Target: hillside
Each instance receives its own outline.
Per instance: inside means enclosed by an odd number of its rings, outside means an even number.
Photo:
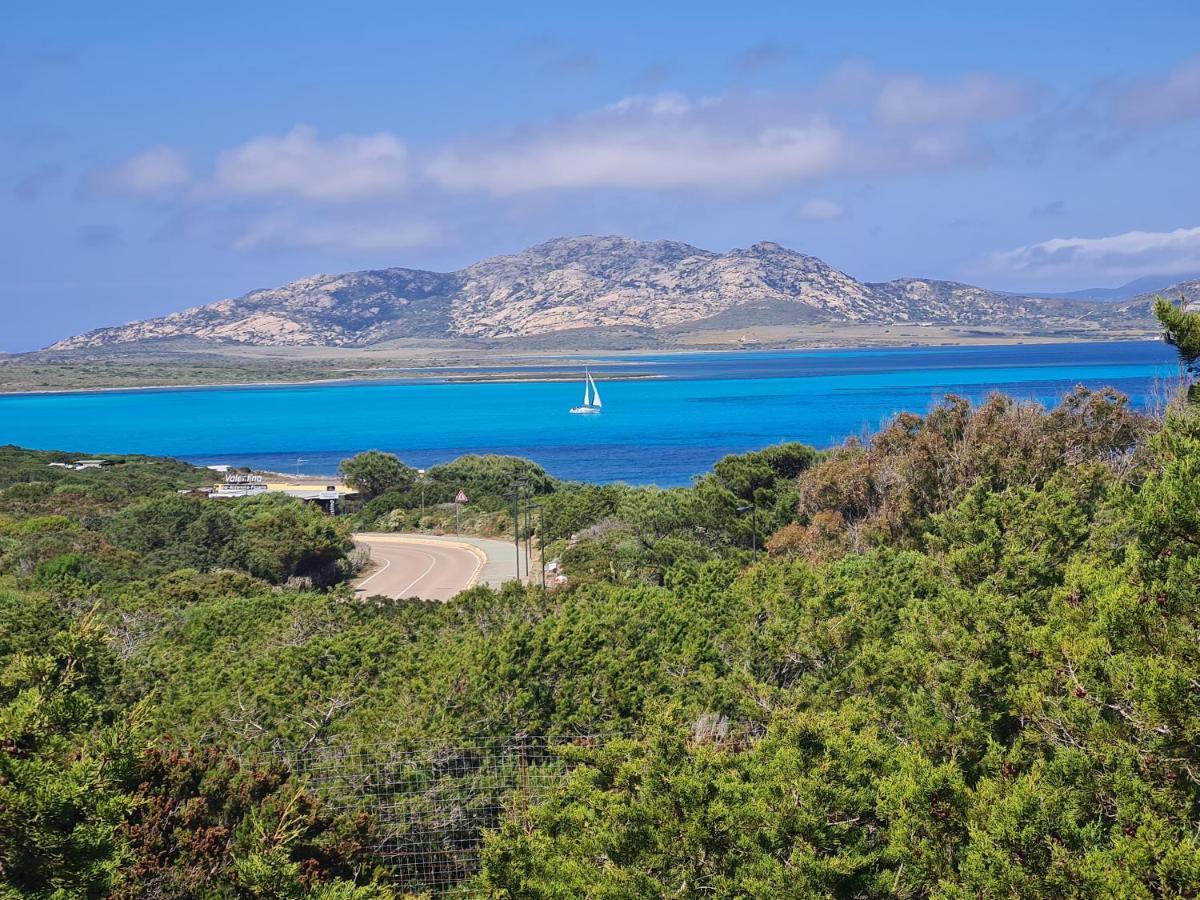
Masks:
[[[1200,896],[1195,814],[1200,793],[1200,545],[1200,413],[1177,402],[1160,420],[1138,414],[1115,392],[1078,389],[1051,411],[996,394],[977,407],[955,397],[825,453],[794,443],[722,459],[685,489],[556,482],[531,461],[474,455],[431,469],[419,488],[412,468],[376,453],[352,466],[371,491],[335,519],[279,494],[212,502],[185,492],[213,475],[173,460],[114,456],[99,470],[50,466],[78,456],[0,448],[0,897],[489,897],[1183,898]],[[348,531],[450,526],[454,491],[466,487],[471,511],[508,531],[509,487],[520,474],[540,510],[525,535],[567,581],[468,590],[446,603],[355,597],[348,585],[323,579],[355,565]]]
[[[450,274],[398,268],[311,277],[162,317],[93,331],[57,342],[49,350],[82,350],[170,339],[194,339],[219,345],[367,348],[402,339],[498,341],[559,335],[591,347],[608,331],[636,329],[652,342],[667,334],[769,325],[982,327],[1019,334],[1078,336],[1124,334],[1153,328],[1146,297],[1120,304],[1016,296],[958,283],[921,278],[864,284],[819,259],[766,241],[720,254],[677,242],[587,236],[555,239],[515,254],[490,258]]]
[[[1109,302],[1117,302],[1135,299],[1143,295],[1166,291],[1181,283],[1200,279],[1200,272],[1181,275],[1153,275],[1143,276],[1116,287],[1106,288],[1088,288],[1064,292],[1037,293],[1037,296],[1049,298],[1095,300]]]

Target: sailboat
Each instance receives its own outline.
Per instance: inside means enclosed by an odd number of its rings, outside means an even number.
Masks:
[[[600,396],[597,387],[588,370],[585,369],[585,389],[583,405],[571,408],[570,413],[575,414],[596,414],[600,413],[602,405]]]

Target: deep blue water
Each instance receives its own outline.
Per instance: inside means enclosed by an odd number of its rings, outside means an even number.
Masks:
[[[752,351],[635,357],[592,356],[605,407],[600,416],[574,416],[567,409],[583,400],[580,382],[461,383],[435,379],[278,387],[180,389],[0,396],[0,442],[42,449],[69,449],[91,454],[131,452],[174,456],[200,463],[229,463],[285,471],[316,473],[332,473],[341,459],[370,447],[398,453],[407,463],[424,467],[469,452],[497,452],[531,457],[560,478],[682,485],[724,455],[791,439],[824,447],[873,429],[899,410],[923,412],[949,392],[978,400],[994,390],[1051,405],[1077,384],[1116,387],[1139,408],[1160,395],[1176,371],[1174,353],[1160,341],[991,347],[816,351]],[[579,371],[578,363],[549,361],[538,368],[547,375]],[[441,371],[445,374],[506,370],[502,359],[484,368]],[[643,380],[608,380],[615,375],[652,374],[663,377]]]

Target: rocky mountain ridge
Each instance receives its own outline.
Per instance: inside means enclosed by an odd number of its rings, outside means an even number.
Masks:
[[[1015,332],[1072,333],[1150,327],[1147,297],[1120,304],[1016,296],[955,282],[911,278],[879,283],[862,283],[819,259],[766,241],[720,254],[673,241],[638,241],[626,238],[581,236],[555,239],[515,254],[489,258],[450,274],[400,268],[314,276],[158,318],[92,331],[55,343],[50,350],[75,350],[177,338],[246,345],[368,347],[399,339],[418,338],[484,341],[538,336],[587,329],[626,328],[656,330],[702,329],[730,319],[753,322],[756,309],[775,322],[890,326],[898,323],[1010,329]],[[1200,295],[1200,281],[1174,287]]]

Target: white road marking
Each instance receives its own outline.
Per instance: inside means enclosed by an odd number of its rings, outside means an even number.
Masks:
[[[434,583],[427,589],[435,595],[432,599],[448,600],[452,595],[475,585],[489,560],[487,553],[474,545],[453,541],[441,541],[418,535],[398,535],[390,534],[355,535],[356,541],[371,550],[376,559],[383,563],[381,567],[357,584],[355,590],[363,595],[368,591],[366,586],[395,562],[407,564],[408,560],[393,554],[408,549],[430,559],[430,564],[420,575],[401,590],[387,589],[387,595],[395,597],[403,597],[411,592],[433,572]],[[443,567],[453,572],[459,564],[462,552],[469,554],[474,560],[473,569],[462,584],[438,567]],[[421,546],[430,552],[423,552],[413,544]]]
[[[432,554],[427,553],[419,550],[417,552],[428,557],[430,561],[429,566],[413,581],[399,592],[398,595],[403,598],[408,596],[407,592],[425,577],[433,569],[437,562],[437,558]]]
[[[385,559],[383,566],[378,570],[358,583],[356,590],[361,590],[369,582],[389,568],[391,564],[391,559]]]

